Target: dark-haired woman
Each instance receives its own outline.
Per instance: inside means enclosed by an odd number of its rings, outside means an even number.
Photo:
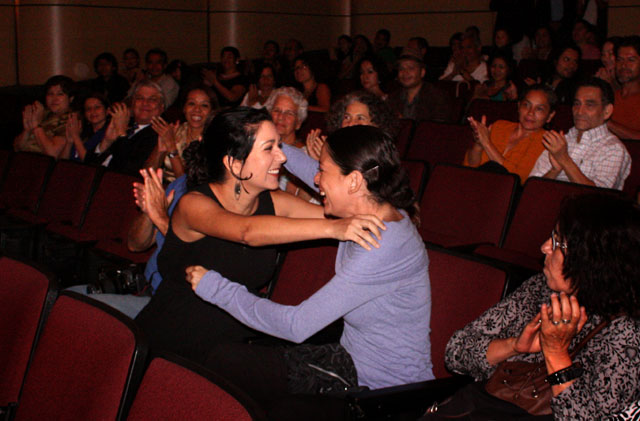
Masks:
[[[640,397],[640,210],[634,204],[609,195],[586,195],[570,199],[562,207],[555,228],[541,249],[545,256],[544,272],[531,278],[509,296],[464,328],[454,333],[447,346],[446,363],[454,372],[473,376],[477,380],[488,379],[501,361],[543,362],[550,377],[552,397],[549,403],[551,415],[538,417],[542,419],[567,420],[601,419],[620,412]],[[475,409],[492,414],[492,419],[537,419],[518,407],[488,395],[477,384],[466,391],[481,402]],[[603,321],[609,322],[574,355],[569,355],[573,348]],[[424,419],[449,419],[446,405]],[[461,408],[453,398],[451,407],[455,412]],[[476,419],[473,413],[462,419]]]
[[[76,113],[71,114],[66,124],[66,144],[60,156],[62,158],[83,162],[87,151],[93,151],[97,145],[101,142],[104,137],[109,120],[107,111],[110,105],[107,100],[101,93],[92,93],[84,101],[84,117],[85,125]]]
[[[255,293],[270,280],[276,267],[276,249],[267,245],[321,238],[351,239],[364,245],[367,240],[376,243],[370,233],[378,233],[382,224],[375,216],[338,220],[324,219],[321,208],[278,190],[280,168],[286,159],[280,147],[278,134],[266,111],[241,107],[220,114],[215,117],[204,134],[199,150],[187,165],[190,191],[181,198],[172,214],[164,245],[158,257],[158,267],[163,280],[152,299],[136,319],[147,335],[155,352],[167,350],[201,363],[214,345],[223,342],[241,342],[256,334],[218,308],[202,301],[193,293],[184,279],[185,267],[207,264]]]
[[[313,111],[328,112],[331,101],[331,93],[328,84],[317,82],[317,73],[313,68],[311,62],[303,55],[297,58],[294,62],[294,75],[296,80],[302,87],[301,91],[308,102],[308,110]]]
[[[220,107],[225,108],[229,108],[239,105],[247,90],[248,81],[244,75],[238,70],[238,66],[240,58],[240,53],[238,49],[228,45],[221,50],[220,59],[221,60],[220,67],[217,71],[204,68],[202,70],[202,75],[204,83],[213,88],[216,93]]]
[[[489,79],[481,84],[477,85],[474,90],[474,99],[489,99],[495,101],[515,101],[518,96],[516,87],[512,80],[512,75],[514,70],[515,62],[507,55],[497,51],[489,60]]]
[[[89,85],[90,91],[100,93],[105,96],[110,103],[114,103],[122,101],[125,97],[130,87],[130,85],[126,78],[118,73],[118,63],[116,57],[107,51],[98,55],[94,60],[94,67],[97,77],[91,80]]]
[[[44,87],[45,93],[45,107],[41,102],[37,101],[26,106],[22,113],[23,121],[23,130],[14,140],[14,150],[42,153],[53,157],[57,159],[60,155],[65,146],[66,123],[71,111],[71,104],[73,100],[74,82],[69,77],[58,75],[48,79]]]
[[[386,64],[380,59],[375,56],[371,55],[363,58],[358,64],[358,68],[360,72],[359,82],[361,87],[365,90],[375,95],[385,101],[389,95],[382,90],[383,85],[386,81],[388,72]]]
[[[378,248],[368,251],[349,241],[340,241],[335,266],[336,274],[323,288],[297,306],[284,306],[259,297],[217,272],[198,267],[187,268],[187,278],[198,296],[218,306],[249,327],[299,344],[340,317],[344,319],[344,329],[339,345],[303,345],[279,351],[255,351],[245,348],[247,354],[256,353],[256,360],[240,364],[245,355],[239,347],[221,347],[209,357],[208,365],[238,384],[269,409],[288,394],[314,394],[332,388],[334,392],[346,386],[365,386],[373,389],[433,378],[427,327],[430,316],[430,290],[425,247],[411,219],[415,214],[415,200],[391,137],[380,129],[369,126],[355,126],[342,129],[329,136],[323,149],[315,182],[324,200],[324,214],[340,218],[349,218],[359,214],[375,215],[387,225]],[[310,182],[308,158],[287,148],[291,169],[305,181]],[[326,375],[327,371],[340,376],[344,382]]]

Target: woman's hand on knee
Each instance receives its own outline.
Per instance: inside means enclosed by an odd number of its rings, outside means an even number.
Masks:
[[[195,291],[201,280],[203,276],[207,273],[208,269],[201,266],[190,266],[186,268],[186,280],[192,285],[192,289]]]

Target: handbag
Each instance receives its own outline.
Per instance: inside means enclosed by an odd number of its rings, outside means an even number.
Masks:
[[[504,361],[499,364],[495,372],[488,380],[485,385],[486,392],[500,399],[513,403],[533,415],[552,415],[551,406],[552,393],[551,386],[546,380],[548,376],[544,360],[539,363],[532,363],[517,361]],[[608,324],[610,320],[604,320],[591,331],[569,354],[572,359],[586,344],[591,338]]]

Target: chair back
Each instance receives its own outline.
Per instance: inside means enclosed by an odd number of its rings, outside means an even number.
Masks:
[[[56,283],[53,276],[40,270],[33,266],[2,255],[0,262],[0,333],[1,339],[0,344],[0,407],[16,404],[19,399],[19,395],[33,350],[44,321],[55,300],[57,293]]]
[[[335,274],[335,265],[337,250],[337,241],[324,240],[295,243],[288,246],[286,256],[271,295],[270,299],[275,302],[286,305],[297,305],[312,295],[330,280]]]
[[[326,113],[317,111],[309,111],[306,119],[303,123],[298,131],[298,138],[302,140],[303,142],[306,141],[307,136],[310,131],[316,129],[321,129],[322,133],[326,136],[327,132]]]
[[[463,162],[466,151],[474,144],[473,135],[469,125],[465,125],[441,123],[426,121],[422,121],[417,124],[414,136],[405,157],[407,159],[427,161],[432,168],[439,163],[460,164]]]
[[[444,246],[456,246],[485,243],[496,245],[501,245],[506,229],[508,219],[513,203],[516,190],[519,185],[519,178],[513,174],[501,174],[453,165],[439,164],[432,171],[420,204],[421,210],[421,225],[419,230],[424,240]]]
[[[55,163],[53,158],[45,155],[28,152],[19,152],[14,154],[10,162],[9,167],[4,182],[0,188],[0,208],[17,208],[27,210],[33,213],[37,212],[41,197],[52,169]]]
[[[628,197],[635,198],[640,189],[640,140],[623,140],[623,143],[631,157],[631,171],[624,184],[623,191]]]
[[[395,144],[398,151],[400,157],[404,157],[407,152],[412,138],[414,133],[415,127],[414,120],[408,119],[400,119],[399,121],[400,127],[397,135]]]
[[[426,162],[417,160],[402,160],[401,163],[402,167],[406,170],[409,177],[410,185],[415,195],[417,201],[420,201],[428,178],[429,166]]]
[[[518,108],[517,103],[505,101],[494,101],[486,99],[476,99],[471,102],[466,116],[472,116],[476,121],[481,121],[482,116],[486,116],[486,124],[488,126],[498,120],[506,120],[515,122],[519,121]]]
[[[482,262],[478,259],[431,246],[427,246],[429,259],[429,275],[430,279],[432,304],[431,311],[431,353],[433,365],[433,371],[436,378],[449,377],[449,372],[445,369],[444,358],[446,345],[454,332],[479,317],[482,313],[500,300],[508,279],[504,271]]]
[[[27,420],[61,419],[90,420],[123,419],[131,403],[130,386],[140,381],[147,352],[147,346],[137,325],[130,319],[116,310],[104,304],[77,293],[63,291],[54,305],[45,325],[24,383],[24,387],[16,415],[16,421]]]
[[[202,420],[225,421],[248,421],[259,418],[256,414],[257,408],[255,404],[247,405],[248,398],[227,382],[219,377],[194,364],[176,357],[170,359],[165,358],[154,358],[145,372],[144,377],[136,395],[127,420],[132,421],[161,420]]]

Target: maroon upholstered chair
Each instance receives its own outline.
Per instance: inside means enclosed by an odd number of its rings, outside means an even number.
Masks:
[[[48,318],[36,348],[32,362],[26,377],[16,416],[16,421],[54,419],[84,420],[123,419],[131,403],[132,395],[129,391],[131,384],[137,384],[142,376],[144,362],[147,352],[147,345],[138,328],[131,319],[109,306],[73,292],[63,291],[58,298]]]
[[[415,124],[414,120],[408,119],[399,119],[400,128],[396,137],[396,147],[400,156],[400,157],[404,157],[407,152],[413,136],[415,129]]]
[[[473,145],[473,135],[470,127],[466,125],[440,123],[425,121],[420,121],[417,126],[412,140],[408,150],[404,158],[414,160],[422,160],[428,162],[432,169],[437,163],[462,164],[467,149]]]
[[[500,245],[506,231],[507,222],[520,179],[514,174],[499,174],[466,167],[438,163],[432,171],[421,201],[421,224],[419,231],[425,241],[447,247],[484,244]]]
[[[517,122],[519,118],[518,113],[518,108],[517,103],[513,102],[499,101],[495,101],[484,99],[476,99],[471,102],[466,116],[472,116],[475,120],[480,121],[482,116],[486,116],[486,122],[488,126],[498,120],[505,120]]]
[[[51,157],[41,154],[26,152],[20,152],[14,154],[9,164],[9,167],[5,179],[0,189],[0,209],[16,208],[25,209],[32,212],[37,212],[40,200],[50,173],[56,161]]]
[[[243,393],[218,376],[188,361],[174,357],[154,358],[146,371],[144,377],[136,395],[128,417],[128,421],[145,420],[202,420],[225,421],[246,421],[264,419],[264,413]]]
[[[636,140],[623,140],[623,142],[632,159],[631,164],[631,172],[626,180],[622,191],[628,196],[635,199],[636,194],[639,192],[640,186],[640,141]]]
[[[526,181],[518,203],[516,207],[502,247],[497,247],[493,245],[482,245],[475,249],[475,254],[490,258],[538,272],[542,270],[544,257],[540,249],[541,245],[548,239],[553,228],[564,198],[575,195],[598,192],[608,192],[612,194],[620,194],[617,191],[572,183],[536,177],[531,177]]]
[[[309,111],[306,119],[303,123],[298,131],[298,136],[304,143],[309,132],[314,129],[321,129],[322,133],[326,135],[327,134],[326,113],[322,112],[314,111]]]
[[[337,251],[337,241],[313,241],[292,244],[287,249],[287,253],[270,298],[274,302],[287,305],[297,305],[312,295],[331,279],[335,274],[335,263]]]
[[[4,179],[5,173],[8,168],[12,153],[11,151],[5,150],[0,150],[0,186],[1,186]]]
[[[57,292],[56,282],[52,276],[31,265],[3,256],[0,260],[0,335],[1,339],[0,344],[0,418],[4,419],[3,412],[7,412],[7,407],[13,407],[17,404],[28,364],[43,323],[56,298]]]
[[[407,172],[410,180],[410,185],[418,202],[421,198],[428,178],[429,166],[426,162],[418,160],[402,160],[401,164]]]
[[[507,283],[507,276],[504,271],[479,260],[479,259],[428,245],[429,265],[429,275],[430,279],[432,304],[431,311],[431,352],[433,364],[433,371],[436,378],[442,378],[450,375],[444,364],[445,347],[454,332],[464,327],[501,299]]]
[[[552,129],[558,131],[562,131],[566,134],[570,128],[574,126],[573,121],[572,106],[565,104],[558,104],[555,111],[556,113],[553,119],[550,124]]]

